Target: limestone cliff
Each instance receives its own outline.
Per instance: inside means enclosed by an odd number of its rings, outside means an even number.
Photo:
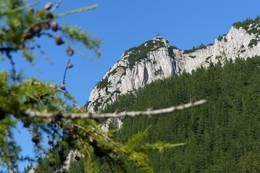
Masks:
[[[118,97],[120,95],[126,94],[144,86],[156,80],[167,78],[173,75],[177,75],[183,73],[184,71],[189,73],[200,67],[207,67],[211,63],[215,63],[219,62],[222,63],[226,60],[234,60],[237,58],[250,58],[260,54],[260,18],[243,22],[239,22],[233,25],[227,34],[222,36],[215,40],[213,44],[199,46],[190,50],[181,50],[169,44],[168,40],[162,37],[157,37],[138,46],[130,49],[125,52],[117,63],[113,65],[111,69],[107,72],[103,78],[94,88],[91,92],[88,104],[88,110],[93,112],[104,109],[109,104],[113,103]]]

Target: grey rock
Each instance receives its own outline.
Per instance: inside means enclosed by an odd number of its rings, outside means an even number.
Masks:
[[[252,39],[257,39],[257,35],[249,34],[245,29],[232,27],[228,33],[220,40],[216,39],[214,44],[206,46],[202,48],[187,52],[170,46],[167,40],[161,37],[157,37],[150,41],[145,43],[139,47],[145,48],[152,44],[156,48],[153,48],[133,63],[129,61],[134,51],[139,53],[138,47],[129,51],[125,52],[117,63],[113,65],[111,69],[104,76],[102,81],[104,85],[96,85],[92,91],[89,98],[88,111],[93,112],[105,109],[107,105],[116,101],[119,96],[132,92],[147,85],[156,80],[163,79],[186,72],[190,73],[195,70],[201,67],[207,68],[211,63],[215,64],[218,62],[222,63],[226,60],[234,60],[237,58],[241,58],[245,59],[249,57],[253,57],[260,54],[260,46],[259,41],[256,46],[250,47],[248,45]]]

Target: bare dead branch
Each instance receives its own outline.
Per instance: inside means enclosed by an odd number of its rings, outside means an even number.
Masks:
[[[14,82],[17,80],[17,75],[15,63],[11,55],[10,56],[10,52],[6,52],[7,58],[10,62],[12,69],[12,74],[11,72],[12,76],[11,76]]]
[[[17,49],[18,48],[6,47],[0,47],[0,52],[5,53],[11,52],[12,51],[16,51]]]
[[[65,85],[66,84],[66,80],[67,74],[69,67],[67,66],[71,63],[71,59],[70,57],[67,61],[66,65],[63,75],[62,85],[63,83]]]
[[[64,0],[57,0],[57,1],[52,10],[53,11],[54,11],[60,7],[63,1]]]
[[[179,105],[161,109],[142,111],[134,111],[126,112],[126,111],[118,113],[117,112],[109,113],[92,113],[88,112],[80,113],[51,113],[46,111],[44,112],[40,112],[29,110],[26,111],[26,115],[27,114],[31,117],[40,117],[45,119],[50,120],[54,118],[58,115],[64,117],[62,118],[75,119],[86,119],[84,118],[90,119],[94,119],[113,118],[132,117],[143,116],[149,116],[147,117],[156,116],[163,116],[160,114],[165,114],[183,110],[189,108],[198,106],[206,103],[208,101],[204,100],[200,100],[198,101],[192,102],[185,104]]]

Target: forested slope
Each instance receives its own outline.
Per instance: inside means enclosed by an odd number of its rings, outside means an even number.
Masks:
[[[208,69],[199,69],[191,74],[185,73],[179,76],[175,76],[166,80],[157,81],[136,92],[136,94],[123,96],[115,103],[109,106],[106,111],[141,110],[161,108],[197,100],[200,99],[207,99],[208,103],[199,107],[190,109],[176,113],[171,113],[166,116],[149,118],[145,117],[135,118],[126,118],[122,129],[116,133],[116,137],[120,140],[125,141],[133,135],[150,127],[149,134],[146,142],[154,142],[163,141],[175,143],[186,142],[185,146],[177,148],[173,150],[169,150],[162,154],[158,153],[150,153],[151,163],[157,173],[260,173],[260,62],[260,57],[256,57],[245,60],[238,59],[235,63],[227,62],[224,66],[219,64],[210,66]],[[53,162],[46,160],[40,161],[36,172],[52,172],[61,166],[61,161],[64,160],[69,150],[69,146],[65,144],[56,147],[53,151]],[[84,168],[82,158],[77,161],[72,163],[69,173],[84,173]],[[117,169],[111,170],[100,161],[100,172],[109,173],[118,173]],[[129,173],[142,173],[129,163],[127,163]]]
[[[161,108],[188,102],[192,100],[207,99],[208,103],[200,107],[191,109],[177,113],[170,113],[167,117],[148,118],[144,117],[138,118],[126,118],[122,129],[118,132],[117,136],[120,140],[124,141],[137,132],[142,131],[149,126],[151,126],[147,142],[154,142],[159,140],[176,143],[182,142],[186,142],[186,146],[160,154],[154,153],[150,153],[151,162],[156,172],[161,173],[235,173],[260,173],[260,57],[256,57],[245,60],[237,59],[236,63],[226,62],[223,68],[220,64],[210,66],[207,70],[200,69],[190,75],[185,73],[180,76],[175,76],[169,79],[155,82],[131,95],[122,96],[116,103],[108,107],[106,111],[141,110]],[[129,164],[129,168],[130,172],[139,172]]]

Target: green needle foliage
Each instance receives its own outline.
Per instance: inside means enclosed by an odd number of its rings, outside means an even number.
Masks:
[[[36,57],[34,51],[41,48],[36,41],[40,38],[45,37],[54,40],[57,46],[66,45],[67,40],[57,34],[57,30],[67,36],[66,38],[81,43],[87,48],[95,51],[99,56],[99,41],[94,39],[77,27],[69,25],[60,26],[57,20],[61,17],[84,11],[91,10],[97,6],[89,6],[58,14],[54,10],[61,5],[59,4],[54,5],[50,3],[45,4],[44,8],[38,8],[41,4],[39,0],[29,4],[24,0],[0,0],[0,54],[2,59],[10,61],[12,72],[0,72],[0,171],[19,173],[18,166],[19,161],[29,161],[38,160],[44,167],[36,166],[35,172],[54,172],[59,170],[63,164],[69,151],[76,150],[80,152],[83,157],[76,159],[84,165],[72,164],[72,168],[79,169],[84,172],[93,173],[98,173],[101,169],[116,170],[126,173],[125,160],[131,161],[140,169],[148,173],[152,173],[153,169],[149,166],[147,151],[152,149],[161,151],[165,148],[172,148],[177,146],[166,143],[147,144],[142,142],[147,132],[137,134],[125,144],[114,139],[112,133],[103,131],[99,122],[93,119],[79,119],[73,120],[64,118],[62,113],[75,113],[84,112],[85,108],[78,108],[73,98],[66,90],[65,83],[66,73],[68,69],[73,67],[69,59],[64,76],[64,80],[61,85],[45,82],[32,78],[22,78],[21,73],[16,70],[14,56],[20,54],[30,63],[34,62]],[[22,157],[20,155],[21,148],[16,143],[13,136],[13,129],[16,128],[17,122],[22,123],[31,133],[31,140],[35,144],[36,158]],[[53,113],[53,117],[47,118],[33,117],[31,113],[32,111]],[[49,153],[45,155],[43,144],[43,135],[48,135],[50,139],[48,143],[51,149]],[[66,50],[68,57],[73,56],[74,50],[70,45]],[[46,156],[46,160],[41,159]]]
[[[82,43],[87,47],[90,49],[95,49],[96,54],[99,55],[100,55],[100,53],[98,49],[99,47],[100,41],[93,39],[87,34],[80,29],[80,28],[67,25],[63,25],[62,24],[61,29],[65,34],[69,36],[69,38],[75,41],[81,42]]]

